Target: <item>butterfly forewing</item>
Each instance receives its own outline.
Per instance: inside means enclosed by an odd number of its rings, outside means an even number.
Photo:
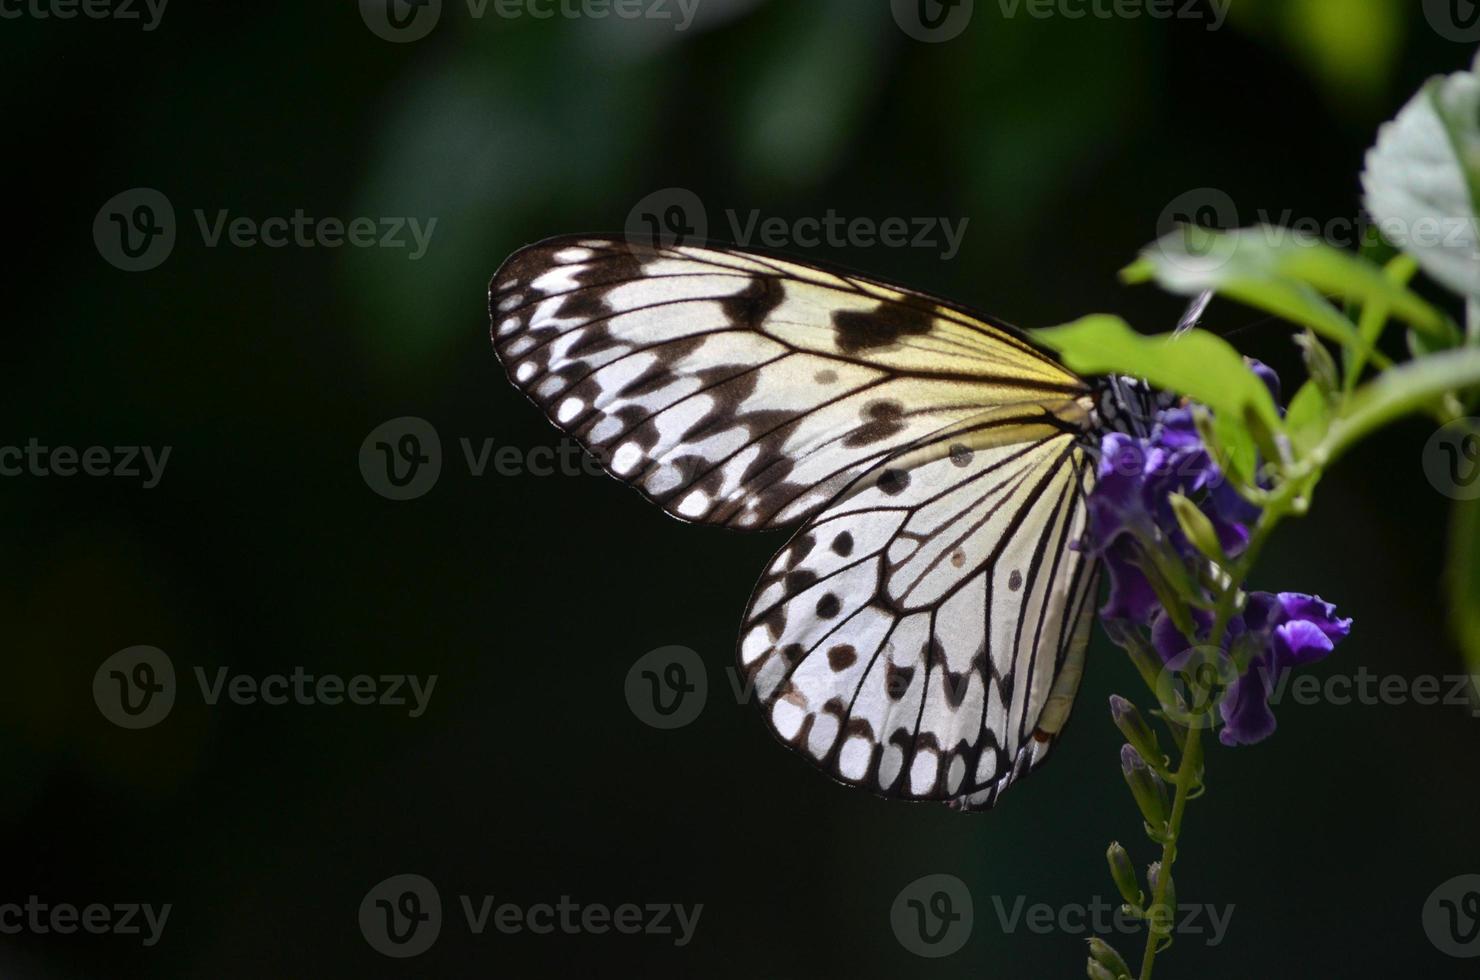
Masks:
[[[531,246],[514,255],[495,276],[489,293],[494,345],[511,378],[564,430],[574,435],[612,472],[682,519],[750,528],[796,524],[867,469],[928,435],[1008,402],[1061,402],[1086,390],[1083,382],[1015,334],[919,294],[752,253],[693,247],[647,248],[609,239],[564,238]]]
[[[1093,475],[1080,444],[1093,407],[1088,386],[1020,335],[941,300],[873,280],[741,250],[689,246],[649,247],[581,235],[532,245],[510,257],[489,285],[493,343],[513,382],[617,476],[679,518],[748,529],[807,523],[773,561],[753,596],[740,637],[739,658],[777,736],[834,777],[886,796],[945,801],[967,809],[989,806],[1008,783],[1041,762],[1065,721],[1081,671],[1095,568],[1077,545],[1084,531],[1084,497]]]

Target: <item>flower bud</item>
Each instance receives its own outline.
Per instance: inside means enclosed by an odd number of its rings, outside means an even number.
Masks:
[[[1090,980],[1119,980],[1114,973],[1091,958],[1087,963],[1087,975]]]
[[[1159,748],[1156,735],[1134,704],[1116,694],[1109,698],[1113,721],[1125,738],[1148,763],[1155,763],[1159,766],[1164,763],[1165,757]]]
[[[1151,929],[1159,934],[1170,935],[1174,924],[1177,905],[1174,882],[1168,872],[1165,888],[1165,893],[1159,903],[1156,897],[1163,872],[1161,862],[1157,861],[1148,866],[1148,884],[1151,890],[1151,904],[1147,911]]]
[[[1093,937],[1088,940],[1091,962],[1100,966],[1107,970],[1109,975],[1114,977],[1131,976],[1131,970],[1121,955],[1110,945],[1098,937]]]
[[[1340,373],[1330,352],[1314,333],[1307,329],[1304,333],[1294,338],[1296,345],[1301,348],[1307,374],[1328,397],[1332,396],[1341,389]]]
[[[1144,903],[1144,897],[1139,887],[1136,873],[1126,850],[1119,842],[1112,842],[1107,851],[1107,860],[1111,875],[1121,895],[1129,905],[1139,907]]]
[[[1189,499],[1178,492],[1167,495],[1181,531],[1198,551],[1215,563],[1224,564],[1228,560],[1210,519]]]
[[[1147,824],[1156,829],[1162,828],[1166,822],[1167,804],[1164,786],[1151,770],[1133,746],[1126,744],[1121,749],[1121,764],[1124,777]]]

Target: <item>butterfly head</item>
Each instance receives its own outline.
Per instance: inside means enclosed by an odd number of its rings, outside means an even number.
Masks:
[[[1098,379],[1095,385],[1095,407],[1089,432],[1096,443],[1101,435],[1110,432],[1120,432],[1140,437],[1149,437],[1159,413],[1175,406],[1181,400],[1175,394],[1154,389],[1143,380],[1125,375],[1112,375]]]

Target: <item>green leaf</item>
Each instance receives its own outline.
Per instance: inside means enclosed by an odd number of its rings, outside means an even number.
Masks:
[[[1353,304],[1381,303],[1415,328],[1438,337],[1451,337],[1452,329],[1443,313],[1360,257],[1345,253],[1309,236],[1275,226],[1261,225],[1232,232],[1215,232],[1192,225],[1161,239],[1141,253],[1143,258],[1122,273],[1128,281],[1137,282],[1152,278],[1169,291],[1190,294],[1211,290],[1305,326],[1344,347],[1362,349],[1362,342],[1351,322],[1321,294],[1340,297]]]
[[[1431,80],[1392,120],[1380,129],[1376,145],[1368,154],[1362,179],[1366,205],[1386,238],[1415,256],[1429,276],[1462,296],[1480,296],[1480,249],[1475,222],[1480,193],[1480,78],[1468,71]]]
[[[1326,392],[1315,381],[1307,381],[1290,401],[1285,418],[1285,425],[1294,448],[1302,455],[1325,436],[1331,417],[1331,405]]]
[[[1242,423],[1246,410],[1252,410],[1271,432],[1281,432],[1280,414],[1268,389],[1247,367],[1238,351],[1217,335],[1195,329],[1176,337],[1140,335],[1118,316],[1093,315],[1065,325],[1034,331],[1036,338],[1059,352],[1066,366],[1084,375],[1124,374],[1140,378],[1158,388],[1182,394],[1206,406],[1213,412],[1215,427],[1223,447],[1232,454],[1237,473],[1250,473],[1254,456],[1253,438]]]
[[[1333,422],[1326,437],[1318,448],[1324,459],[1329,460],[1375,429],[1407,413],[1431,407],[1446,394],[1480,386],[1480,348],[1466,347],[1442,352],[1389,369],[1353,394],[1340,417]]]

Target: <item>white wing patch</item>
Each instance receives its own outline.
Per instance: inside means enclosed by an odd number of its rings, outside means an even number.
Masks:
[[[1014,333],[926,297],[864,279],[747,253],[692,247],[647,249],[610,239],[561,239],[526,248],[508,260],[490,284],[491,339],[512,380],[559,426],[579,439],[614,474],[681,518],[750,529],[802,521],[868,468],[939,431],[1007,402],[1063,404],[1086,393],[1083,382]]]
[[[965,810],[989,807],[1009,784],[1042,762],[1065,721],[1082,671],[1095,569],[1077,546],[1085,527],[1083,504],[1093,474],[1073,434],[1046,420],[1043,410],[1004,409],[868,473],[804,527],[773,560],[746,614],[738,655],[777,736],[837,778],[887,796],[946,801]]]

